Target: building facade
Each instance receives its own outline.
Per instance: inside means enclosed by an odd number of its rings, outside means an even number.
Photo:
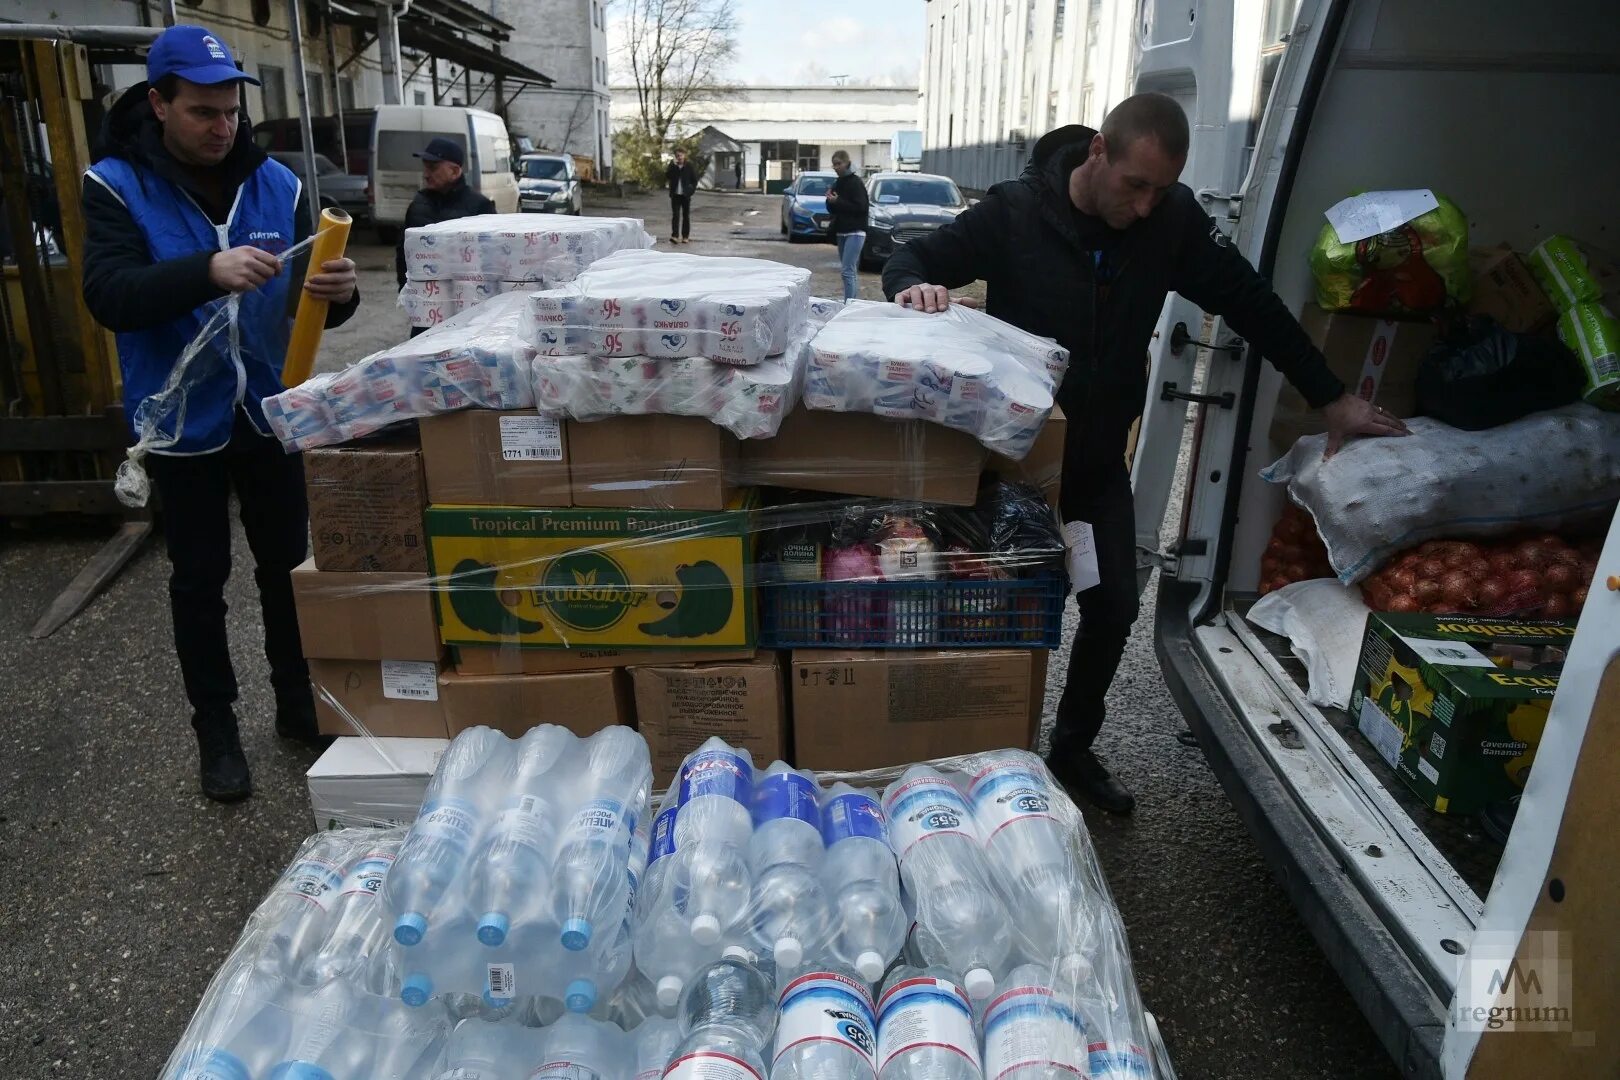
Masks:
[[[857,172],[863,174],[896,168],[892,147],[896,133],[918,126],[918,88],[911,87],[826,86],[741,86],[718,98],[695,105],[679,121],[681,136],[702,132],[706,144],[724,148],[725,167],[711,168],[703,180],[704,186],[731,188],[762,190],[790,179],[799,172],[830,169],[833,152],[845,150]],[[635,87],[615,86],[613,120],[616,126],[633,123],[637,117]]]

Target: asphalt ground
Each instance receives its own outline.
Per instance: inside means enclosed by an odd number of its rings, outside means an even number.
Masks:
[[[155,1077],[251,910],[313,825],[303,775],[315,755],[275,738],[251,561],[238,528],[234,543],[236,570],[228,589],[230,639],[243,692],[238,709],[257,794],[229,808],[208,803],[196,791],[194,748],[170,635],[162,544],[149,544],[90,608],[47,641],[29,639],[31,624],[110,533],[105,526],[14,523],[0,531],[0,702],[0,999],[0,1076],[13,1077]],[[1181,1077],[1394,1077],[1396,1071],[1267,869],[1198,750],[1175,741],[1184,724],[1164,685],[1151,643],[1152,586],[1114,687],[1098,751],[1139,797],[1134,818],[1085,817],[1126,927],[1143,1000],[1157,1017]],[[778,235],[779,201],[773,197],[698,195],[689,252],[773,258],[810,267],[819,295],[839,296],[836,255],[830,244],[788,245]],[[403,337],[407,321],[394,303],[392,250],[369,242],[350,249],[361,268],[363,307],[351,324],[327,334],[318,368],[333,369]],[[643,215],[659,236],[667,220],[667,200],[649,194],[625,200],[594,200],[589,213]],[[1050,706],[1065,674],[1064,656],[1052,658]],[[862,274],[862,296],[880,298],[877,275]]]

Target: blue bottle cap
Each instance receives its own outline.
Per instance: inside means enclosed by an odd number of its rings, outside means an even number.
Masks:
[[[271,1080],[334,1080],[330,1072],[316,1064],[300,1061],[281,1064],[270,1074]]]
[[[593,983],[585,979],[576,979],[569,983],[565,991],[564,1003],[571,1012],[586,1013],[596,1006],[597,992]]]
[[[588,920],[576,917],[568,919],[563,925],[561,935],[561,942],[567,950],[576,952],[585,950],[589,946],[592,935],[592,926]]]
[[[408,912],[398,917],[394,930],[394,938],[401,945],[411,947],[420,944],[427,927],[427,918],[419,912]]]
[[[426,1004],[432,995],[432,979],[424,973],[415,973],[405,979],[401,992],[401,1000],[406,1004],[412,1007],[420,1007]]]
[[[478,940],[483,944],[490,947],[497,947],[503,944],[509,931],[509,920],[507,916],[498,912],[489,912],[484,915],[478,924],[477,931]]]

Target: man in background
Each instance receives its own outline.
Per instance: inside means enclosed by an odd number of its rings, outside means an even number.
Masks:
[[[444,221],[497,212],[493,201],[472,189],[464,177],[465,152],[460,142],[446,137],[434,137],[422,151],[413,154],[423,161],[422,187],[408,207],[396,251],[396,274],[399,286],[403,288],[407,279],[404,245],[404,230]],[[416,336],[428,327],[412,326],[411,337]]]
[[[830,230],[838,250],[843,284],[843,298],[847,301],[858,297],[858,270],[861,253],[864,247],[869,209],[869,197],[866,187],[853,172],[847,151],[837,150],[831,158],[837,178],[826,196],[830,217]]]
[[[685,244],[690,242],[690,211],[692,195],[697,185],[697,176],[695,168],[688,160],[687,151],[683,148],[677,148],[674,152],[674,161],[666,168],[666,178],[671,202],[672,216],[672,226],[670,240],[672,244]]]

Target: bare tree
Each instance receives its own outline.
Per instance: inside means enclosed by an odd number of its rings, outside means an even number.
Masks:
[[[734,0],[622,0],[620,24],[618,67],[629,72],[637,97],[639,127],[657,145],[663,145],[683,114],[693,105],[715,98],[731,88],[724,72],[736,49],[737,19]]]

